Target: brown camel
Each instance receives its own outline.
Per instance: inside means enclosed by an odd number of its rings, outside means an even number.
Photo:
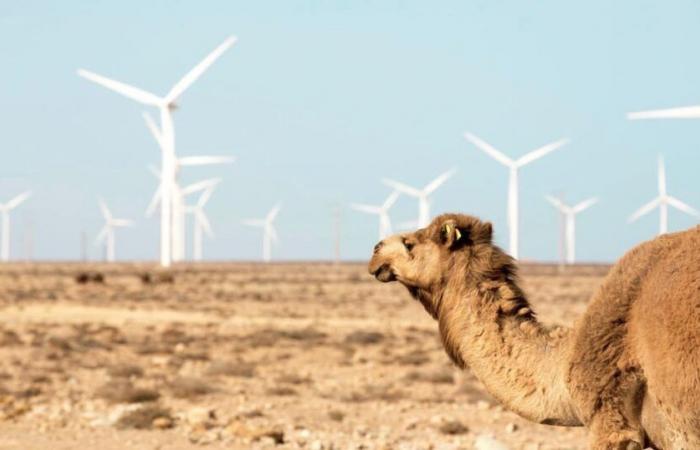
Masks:
[[[473,217],[457,214],[446,214],[438,217],[428,226],[415,232],[391,236],[376,245],[369,267],[369,272],[382,282],[400,281],[437,321],[446,352],[460,368],[469,367],[492,395],[514,412],[534,422],[551,425],[588,427],[592,449],[700,449],[700,227],[679,233],[665,235],[638,246],[623,257],[612,269],[573,329],[548,328],[539,323],[519,284],[514,260],[492,243],[492,225]]]

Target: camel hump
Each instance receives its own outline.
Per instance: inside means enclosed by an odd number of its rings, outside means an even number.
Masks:
[[[631,309],[628,332],[629,343],[646,381],[646,389],[661,415],[667,421],[694,436],[700,441],[700,226],[690,230],[661,237],[654,241],[656,245],[650,249],[650,266],[640,284],[638,296]]]

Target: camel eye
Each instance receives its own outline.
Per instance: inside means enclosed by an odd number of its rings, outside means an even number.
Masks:
[[[411,252],[414,247],[415,244],[407,241],[405,238],[403,241],[403,244],[407,250],[407,251]]]

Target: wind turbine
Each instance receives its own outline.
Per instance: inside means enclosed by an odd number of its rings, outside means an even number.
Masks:
[[[662,155],[658,156],[658,197],[641,207],[628,218],[628,223],[631,223],[658,207],[660,219],[659,235],[667,233],[668,229],[668,206],[671,206],[685,213],[696,217],[700,217],[698,211],[667,193],[665,169]]]
[[[31,196],[31,191],[27,191],[16,196],[3,205],[0,205],[0,211],[2,214],[2,242],[1,255],[2,261],[6,262],[9,261],[10,251],[10,211],[18,206]]]
[[[280,209],[280,205],[278,204],[273,207],[268,213],[264,219],[248,219],[243,221],[242,223],[249,226],[259,227],[263,228],[263,261],[268,262],[271,260],[271,247],[272,241],[278,242],[278,236],[273,224],[274,221]]]
[[[176,175],[175,162],[175,138],[172,112],[177,107],[176,102],[186,89],[191,85],[230,47],[237,41],[232,35],[217,47],[173,86],[165,96],[161,97],[146,91],[83,69],[77,70],[80,76],[142,104],[156,107],[160,111],[162,160],[161,170],[164,175],[161,182],[162,186],[160,253],[160,262],[163,267],[170,267],[172,259],[172,240],[171,236],[172,216],[171,212],[173,187]]]
[[[573,206],[566,205],[562,200],[552,196],[547,195],[546,198],[554,207],[558,209],[565,219],[565,228],[566,244],[565,259],[567,264],[574,264],[575,260],[575,215],[585,210],[596,203],[599,199],[595,198],[590,198]]]
[[[424,227],[428,225],[430,221],[430,207],[429,196],[439,187],[451,177],[455,174],[457,168],[453,168],[440,175],[421,189],[418,189],[397,181],[386,178],[382,180],[384,184],[400,192],[418,199],[419,212],[418,219],[418,223],[419,227]]]
[[[131,220],[114,218],[111,212],[103,200],[99,200],[99,204],[103,217],[105,220],[105,224],[96,238],[96,243],[105,242],[106,254],[106,259],[109,263],[115,260],[115,229],[122,227],[129,227],[133,226],[133,222]]]
[[[518,172],[520,168],[538,159],[568,143],[569,139],[562,139],[552,143],[543,146],[526,154],[515,160],[510,158],[480,138],[469,132],[465,132],[464,137],[475,146],[497,161],[509,168],[508,209],[509,245],[509,251],[512,257],[517,259],[519,253],[518,232],[519,220],[518,197]]]
[[[379,216],[379,239],[382,240],[391,234],[392,231],[390,218],[388,214],[390,208],[394,205],[400,194],[398,191],[393,191],[385,200],[382,205],[379,206],[353,203],[351,207],[358,211],[370,214],[374,214]]]
[[[206,233],[210,238],[213,237],[213,233],[210,222],[203,209],[206,204],[209,200],[218,182],[204,189],[197,202],[194,206],[185,207],[185,212],[192,214],[194,219],[193,234],[193,257],[194,261],[201,261],[202,257],[202,243],[203,233]]]

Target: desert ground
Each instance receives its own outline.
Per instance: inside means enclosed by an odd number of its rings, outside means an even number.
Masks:
[[[44,264],[4,264],[0,266],[0,449],[184,449],[188,448],[383,449],[468,449],[492,436],[510,449],[585,449],[584,430],[531,424],[498,406],[469,373],[457,372],[442,349],[434,322],[400,285],[378,283],[367,274],[364,264],[281,263],[277,264],[207,264],[178,266],[166,274],[146,264]],[[569,325],[583,310],[608,268],[604,266],[576,266],[562,270],[550,265],[525,265],[520,269],[525,288],[542,322]]]

